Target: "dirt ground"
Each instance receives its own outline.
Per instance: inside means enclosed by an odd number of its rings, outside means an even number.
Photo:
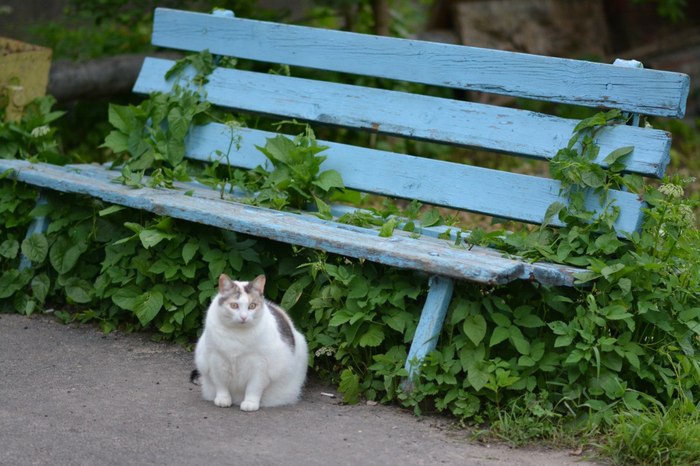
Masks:
[[[145,335],[103,334],[91,326],[62,325],[49,317],[0,314],[0,465],[213,465],[217,464],[246,465],[530,465],[534,466],[593,465],[567,451],[540,449],[513,449],[501,444],[488,445],[472,440],[468,431],[459,429],[446,419],[429,416],[418,418],[400,408],[362,404],[349,406],[326,394],[335,394],[334,388],[312,380],[307,384],[301,402],[293,406],[244,413],[236,408],[222,409],[201,400],[198,387],[189,383],[188,376],[192,366],[192,354],[177,345],[150,342]]]

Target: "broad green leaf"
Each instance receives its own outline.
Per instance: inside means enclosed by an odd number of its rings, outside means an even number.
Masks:
[[[182,252],[182,258],[185,264],[187,264],[192,260],[199,248],[199,244],[195,242],[191,241],[183,245]]]
[[[189,122],[182,112],[180,108],[174,107],[169,112],[167,117],[168,125],[168,129],[170,132],[170,137],[177,140],[183,141],[189,129]]]
[[[567,365],[570,364],[575,364],[579,362],[583,357],[583,354],[578,350],[574,350],[566,359],[563,363]]]
[[[40,233],[35,233],[23,240],[21,247],[22,254],[34,263],[39,263],[44,261],[49,250],[48,242],[45,235]]]
[[[38,302],[43,303],[48,295],[50,287],[50,281],[49,277],[45,274],[41,274],[34,277],[31,282],[32,295]]]
[[[693,308],[685,309],[679,313],[678,317],[681,322],[686,322],[700,318],[700,307],[695,307]]]
[[[562,336],[558,336],[555,340],[554,346],[555,348],[569,346],[573,341],[573,336],[569,335],[560,335]]]
[[[360,347],[377,347],[383,342],[384,338],[384,333],[381,327],[377,325],[370,325],[367,331],[360,337],[359,344]]]
[[[334,188],[340,189],[344,188],[344,184],[340,173],[335,170],[327,170],[320,173],[317,180],[312,183],[317,186],[323,190],[327,192]]]
[[[406,312],[402,312],[394,315],[382,315],[382,321],[387,324],[390,328],[400,333],[404,333],[406,328],[409,323],[413,322],[413,317],[411,313]]]
[[[634,369],[639,369],[640,367],[640,362],[639,358],[635,353],[631,352],[625,352],[625,356],[628,361],[630,364]]]
[[[166,233],[159,230],[151,229],[143,229],[139,234],[139,238],[144,248],[148,249],[158,244],[164,240],[169,240],[174,238],[177,236],[174,234]]]
[[[510,340],[511,342],[519,353],[523,355],[529,355],[530,351],[530,344],[524,336],[518,327],[514,326],[509,327]]]
[[[136,125],[136,119],[134,113],[134,107],[130,106],[125,106],[114,104],[110,104],[108,108],[108,119],[109,123],[123,133],[128,134],[134,130]]]
[[[60,237],[53,245],[49,252],[49,257],[51,264],[59,274],[65,274],[72,270],[83,252],[87,249],[87,245],[83,243],[74,243],[66,237]]]
[[[508,318],[508,317],[503,314],[495,312],[497,313],[491,313],[491,317],[494,322],[495,323],[500,327],[508,327],[511,325],[511,321]]]
[[[479,345],[486,335],[487,325],[486,321],[482,315],[471,315],[464,318],[463,329],[464,332],[474,345]]]
[[[437,209],[430,209],[423,214],[420,219],[421,226],[425,227],[429,227],[437,225],[442,222],[442,217]]]
[[[384,223],[380,229],[379,234],[380,237],[391,237],[394,231],[397,224],[397,218],[391,217]]]
[[[561,321],[556,321],[548,323],[549,328],[556,334],[559,335],[564,335],[568,333],[569,332],[569,328],[567,324]]]
[[[545,213],[543,224],[543,227],[548,226],[555,217],[558,216],[561,211],[566,208],[565,204],[561,202],[555,202],[550,204]]]
[[[136,300],[139,295],[135,288],[121,288],[113,294],[111,299],[115,304],[121,308],[129,311],[133,311],[136,303]]]
[[[12,269],[5,272],[0,275],[0,299],[10,297],[18,291],[22,289],[26,285],[20,279],[20,273],[16,269]]]
[[[604,171],[595,166],[581,173],[580,174],[582,182],[587,186],[593,188],[598,188],[602,187],[605,183],[606,176]]]
[[[503,327],[496,327],[493,332],[490,338],[489,347],[493,347],[509,338],[510,335],[509,328]]]
[[[600,310],[601,314],[605,315],[608,320],[620,320],[625,319],[633,315],[627,312],[627,307],[620,304],[606,306],[606,307]]]
[[[575,133],[577,133],[584,129],[602,125],[606,124],[606,117],[603,113],[599,113],[588,118],[581,120],[575,127],[573,131]]]
[[[606,374],[599,377],[600,384],[603,389],[608,397],[613,400],[621,398],[625,392],[625,388],[616,375],[610,374]]]
[[[73,303],[82,304],[88,303],[92,301],[92,291],[93,287],[85,280],[75,277],[70,277],[65,284],[65,290],[68,300]]]
[[[536,364],[536,362],[531,356],[527,355],[522,355],[518,360],[518,365],[522,367],[534,367]]]
[[[292,309],[294,305],[298,302],[304,290],[308,285],[312,283],[313,279],[310,275],[304,275],[287,288],[280,302],[281,307],[287,310]]]
[[[116,130],[112,130],[107,136],[103,144],[98,147],[103,148],[107,148],[116,154],[117,154],[129,151],[129,146],[128,142],[129,140],[128,135]]]
[[[370,284],[368,282],[362,275],[357,275],[353,277],[348,286],[349,286],[348,298],[354,299],[366,297],[369,291]]]
[[[603,268],[600,273],[607,279],[608,278],[615,273],[619,272],[625,268],[625,265],[621,263],[617,263],[617,264],[610,265]]]
[[[479,391],[488,383],[489,379],[489,375],[485,372],[475,366],[468,370],[467,375],[467,379],[470,384],[474,389],[475,391]]]
[[[293,141],[282,135],[278,135],[272,138],[268,138],[264,147],[256,146],[261,152],[266,155],[273,165],[277,166],[280,162],[290,166],[294,161],[291,154],[295,149],[296,147]]]
[[[606,234],[602,235],[595,240],[595,245],[606,254],[611,254],[615,252],[620,247],[624,245],[617,237],[616,232],[611,232]]]
[[[155,318],[162,307],[163,303],[163,295],[157,291],[150,291],[136,297],[134,301],[134,307],[133,311],[138,318],[141,324],[145,326]]]
[[[10,259],[14,259],[17,255],[19,251],[19,244],[16,240],[12,239],[8,239],[0,243],[0,256]]]
[[[541,318],[534,314],[528,314],[521,317],[516,318],[515,322],[518,326],[526,328],[536,328],[541,327],[545,325],[544,321]]]
[[[340,382],[338,389],[343,395],[343,402],[350,404],[354,404],[359,401],[360,393],[360,378],[350,369],[344,369],[341,373],[340,378]]]
[[[605,157],[604,162],[609,165],[613,164],[623,157],[627,156],[634,150],[634,146],[625,146],[627,147],[622,147],[614,150],[609,154]]]
[[[352,318],[352,314],[347,311],[341,310],[334,313],[328,324],[328,325],[332,327],[336,327],[348,322]]]

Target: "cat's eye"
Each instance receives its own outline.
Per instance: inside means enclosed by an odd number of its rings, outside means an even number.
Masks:
[[[253,310],[257,307],[257,303],[250,303],[248,307],[251,310]]]
[[[230,303],[229,306],[233,309],[238,309],[239,306],[238,303]]]

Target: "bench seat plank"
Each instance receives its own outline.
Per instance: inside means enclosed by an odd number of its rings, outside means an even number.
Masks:
[[[381,132],[405,137],[428,140],[518,154],[540,159],[552,159],[559,149],[566,146],[578,121],[521,110],[406,93],[310,80],[270,74],[219,68],[212,73],[205,88],[207,100],[215,104],[234,109]],[[604,166],[603,160],[610,152],[621,147],[634,146],[636,150],[627,158],[627,171],[658,178],[662,176],[670,159],[671,136],[664,131],[619,125],[601,130],[596,139],[601,151],[596,162]],[[169,92],[173,83],[164,79],[165,74],[175,63],[170,60],[147,58],[134,88],[136,93]]]
[[[426,236],[416,239],[401,231],[388,238],[379,237],[376,230],[337,223],[320,219],[311,214],[274,211],[220,199],[218,192],[206,187],[194,188],[194,195],[184,195],[193,188],[191,184],[182,185],[180,190],[144,188],[135,189],[110,181],[120,173],[95,165],[59,166],[42,163],[33,164],[22,160],[0,160],[0,174],[9,171],[10,177],[35,186],[64,192],[88,195],[112,203],[251,235],[373,261],[396,267],[420,270],[430,273],[487,284],[504,284],[519,278],[542,279],[545,284],[572,286],[574,273],[581,271],[571,267],[548,265],[536,270],[519,260],[507,258],[488,248],[474,247],[470,249],[454,247],[451,242]]]
[[[555,202],[568,202],[559,194],[561,182],[550,179],[395,153],[321,140],[319,144],[329,148],[320,154],[328,157],[321,166],[321,170],[334,169],[341,173],[346,187],[357,190],[406,199],[531,223],[543,223],[548,206]],[[255,146],[264,146],[267,138],[275,136],[274,133],[245,128],[234,128],[220,124],[214,123],[194,128],[187,139],[188,158],[209,161],[217,159],[234,166],[251,169],[259,165],[265,166],[267,159]],[[615,225],[620,234],[635,231],[642,222],[641,202],[637,195],[628,192],[610,191],[621,213]],[[591,210],[601,210],[596,196],[591,196],[588,205]],[[237,150],[225,156],[232,137],[236,137]],[[552,225],[563,226],[558,218],[552,218]],[[223,155],[217,156],[217,150]]]
[[[559,264],[540,262],[523,262],[523,268],[521,273],[517,278],[530,281],[536,281],[543,284],[554,286],[574,286],[574,275],[586,271],[580,268]],[[106,170],[103,166],[82,164],[70,166],[80,170],[80,173],[95,179],[100,179],[106,182],[111,182],[116,175],[116,171]],[[179,183],[182,188],[180,192],[195,189],[195,196],[218,201],[221,197],[221,191],[202,187],[201,183],[195,182]],[[437,238],[449,228],[444,226],[421,228],[422,235]],[[349,212],[358,209],[347,205],[333,204],[331,210],[336,219]],[[495,249],[485,248],[480,248],[479,253],[485,256],[503,257],[504,253]],[[241,195],[225,194],[225,199],[234,200],[240,200]],[[452,241],[456,238],[455,234],[451,234]],[[317,217],[311,217],[315,222]]]
[[[379,77],[528,98],[601,108],[619,108],[628,112],[669,117],[684,116],[689,87],[689,76],[680,73],[619,67],[606,64],[504,51],[303,27],[159,8],[155,11],[152,44],[159,46],[191,51],[209,49],[212,53],[254,60]]]

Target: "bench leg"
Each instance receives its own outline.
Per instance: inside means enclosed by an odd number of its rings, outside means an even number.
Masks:
[[[418,374],[421,362],[426,355],[436,347],[438,338],[441,331],[454,288],[454,279],[434,275],[430,280],[428,293],[412,343],[410,348],[405,367],[408,372],[408,377],[403,384],[404,391],[410,392],[412,388],[412,382]]]
[[[25,238],[28,238],[34,234],[39,233],[43,233],[47,231],[49,223],[49,219],[44,216],[39,217],[35,217],[31,222],[28,228]],[[31,267],[31,261],[26,257],[23,254],[20,259],[19,270],[24,270]],[[44,196],[42,191],[40,191],[36,204],[37,206],[46,204],[49,200]]]

